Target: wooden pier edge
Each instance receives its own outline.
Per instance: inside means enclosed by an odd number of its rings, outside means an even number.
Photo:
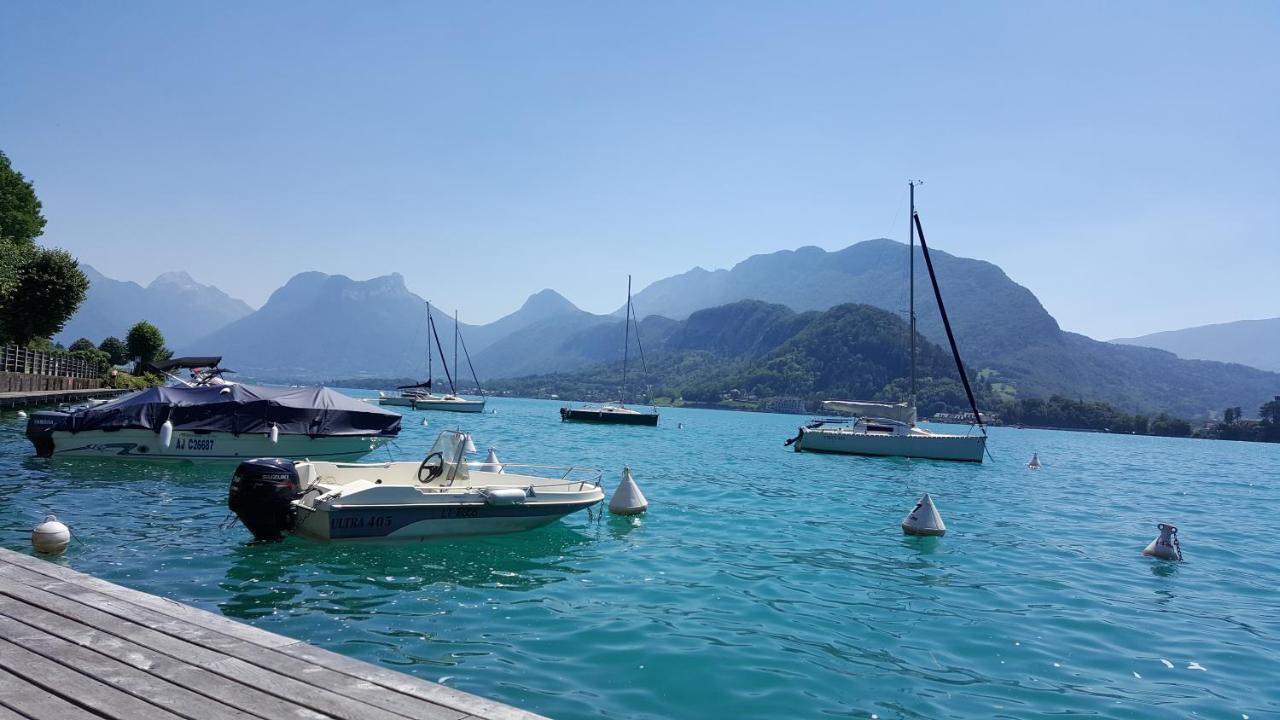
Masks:
[[[537,720],[541,717],[514,707],[337,654],[203,610],[101,580],[26,554],[0,548],[0,719],[60,720],[82,718],[185,718],[189,720],[244,718],[345,718],[351,720],[400,720],[419,717],[434,720]]]

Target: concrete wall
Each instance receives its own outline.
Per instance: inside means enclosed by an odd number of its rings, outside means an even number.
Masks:
[[[6,372],[0,372],[0,392],[38,392],[45,391],[93,389],[102,387],[102,381],[98,379],[74,378]]]

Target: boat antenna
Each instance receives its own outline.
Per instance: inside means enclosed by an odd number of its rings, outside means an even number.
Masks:
[[[945,307],[918,214],[913,214],[913,224],[920,238],[923,256],[928,270],[934,293],[957,369],[975,418],[976,423],[986,436],[986,429],[977,406],[975,398],[957,346]]]
[[[447,363],[443,354],[443,350],[433,318],[429,312],[429,323],[432,335],[435,338],[436,348],[440,355],[442,362],[442,366],[444,370],[451,389],[451,394],[456,395],[456,389]]]
[[[620,391],[620,404],[625,404],[626,380],[627,365],[629,350],[629,341],[632,306],[631,299],[631,276],[629,273],[628,278],[627,301],[624,338],[624,361],[622,371],[622,383]]]
[[[915,218],[914,197],[914,190],[917,184],[923,184],[917,181],[909,181],[910,195],[909,238],[909,325],[910,363],[911,367],[909,403],[913,409],[916,401],[917,387],[917,374],[916,315],[914,307],[914,228],[911,218]]]

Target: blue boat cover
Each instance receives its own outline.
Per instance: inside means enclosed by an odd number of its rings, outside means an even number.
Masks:
[[[281,434],[303,434],[313,437],[324,436],[395,435],[400,431],[401,416],[322,386],[279,388],[240,384],[188,387],[157,387],[134,393],[100,405],[60,414],[49,430],[75,432],[129,428],[158,430],[167,419],[176,430],[242,433],[268,433],[274,424]]]

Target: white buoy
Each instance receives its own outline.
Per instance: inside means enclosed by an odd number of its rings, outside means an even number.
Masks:
[[[929,494],[925,493],[901,524],[903,532],[910,535],[935,536],[945,535],[946,527]]]
[[[422,427],[427,427],[429,426],[429,422],[427,418],[423,418],[421,422]]]
[[[27,418],[27,413],[22,410],[18,410],[17,413],[18,418],[23,419]]]
[[[277,424],[273,423],[270,430],[269,435],[270,441],[274,444],[278,442],[279,438],[279,429]]]
[[[503,473],[504,471],[494,448],[490,447],[485,461],[476,468],[478,471],[495,473]]]
[[[633,515],[646,512],[648,504],[646,499],[633,479],[629,466],[624,466],[623,478],[610,500],[609,507],[610,512],[621,515]]]
[[[60,554],[66,550],[71,538],[69,528],[64,524],[58,521],[54,515],[48,515],[43,522],[33,529],[31,541],[34,548],[39,552],[51,554]]]
[[[174,428],[173,424],[170,420],[166,420],[161,426],[159,436],[160,441],[163,447],[168,448],[171,444]]]
[[[1033,470],[1037,470],[1041,469],[1041,464],[1038,458],[1038,453],[1033,453],[1033,456],[1029,462],[1028,467]]]
[[[1161,534],[1149,544],[1143,551],[1143,555],[1166,560],[1179,561],[1183,559],[1178,540],[1176,527],[1165,523],[1157,524]]]

